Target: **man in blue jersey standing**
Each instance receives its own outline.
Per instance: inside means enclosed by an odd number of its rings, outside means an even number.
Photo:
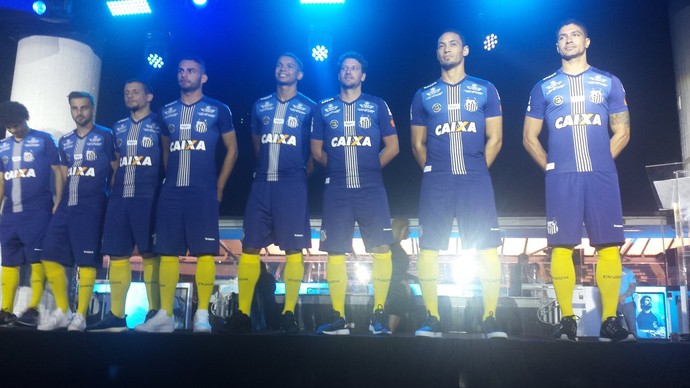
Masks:
[[[76,124],[76,129],[62,136],[57,147],[60,153],[62,174],[67,179],[61,201],[50,222],[44,241],[41,259],[45,268],[46,276],[54,295],[57,308],[51,314],[45,322],[38,326],[38,330],[48,331],[66,328],[70,331],[84,331],[86,327],[85,318],[96,278],[96,268],[102,266],[101,244],[103,220],[106,208],[107,195],[112,174],[117,165],[115,156],[114,137],[111,130],[94,123],[95,107],[94,97],[89,92],[70,92],[68,97],[72,117]],[[72,316],[69,304],[65,266],[78,266],[78,301],[76,314]]]
[[[315,104],[312,100],[297,91],[297,82],[303,78],[302,63],[293,53],[284,53],[278,58],[275,68],[276,92],[257,100],[252,110],[252,134],[258,161],[251,190],[245,210],[243,247],[238,266],[239,312],[231,316],[230,329],[235,332],[250,332],[251,307],[255,288],[261,271],[260,249],[274,243],[287,254],[284,273],[285,291],[285,303],[280,327],[283,333],[292,334],[299,332],[299,326],[294,313],[304,272],[302,250],[311,247],[311,237],[308,213],[307,178],[307,166],[310,162],[310,135]]]
[[[148,85],[138,79],[125,82],[124,91],[124,100],[131,116],[118,121],[114,126],[118,167],[115,172],[111,195],[108,202],[103,237],[103,253],[110,256],[110,271],[111,309],[100,322],[87,327],[87,331],[105,331],[114,332],[127,330],[125,311],[125,301],[131,281],[131,268],[129,260],[135,245],[143,260],[143,271],[149,306],[148,319],[154,316],[160,306],[158,274],[160,260],[153,252],[154,216],[155,202],[163,172],[163,149],[161,145],[160,125],[155,114],[150,111],[150,104],[153,98],[153,94]]]
[[[50,134],[30,128],[27,123],[29,113],[25,106],[17,102],[10,101],[0,104],[0,128],[6,128],[12,136],[0,141],[0,203],[4,203],[0,225],[0,243],[2,250],[2,308],[0,312],[0,326],[16,323],[27,326],[37,327],[39,320],[38,305],[44,290],[45,272],[40,259],[42,244],[49,221],[61,198],[64,182],[60,165],[60,159],[55,140]],[[17,318],[13,311],[15,297],[20,278],[20,266],[25,264],[31,265],[31,285],[32,295],[27,309]],[[55,183],[55,202],[51,191],[51,182]]]
[[[634,335],[625,330],[616,315],[622,270],[619,247],[624,241],[622,210],[617,172],[614,160],[628,143],[630,135],[630,120],[623,86],[617,77],[589,65],[587,61],[587,52],[590,42],[586,28],[581,22],[571,19],[562,23],[558,30],[556,48],[561,57],[561,68],[538,83],[532,90],[524,122],[523,143],[528,153],[545,172],[546,186],[546,222],[548,244],[552,248],[551,273],[562,316],[555,333],[556,339],[577,341],[577,317],[573,314],[572,299],[576,279],[572,256],[573,248],[581,242],[583,221],[592,246],[597,249],[596,279],[602,302],[602,321],[599,340],[605,342],[635,341]],[[548,130],[548,154],[538,137],[544,124]]]
[[[360,53],[346,52],[339,60],[340,95],[320,101],[315,112],[311,144],[313,158],[328,169],[323,198],[323,220],[321,229],[320,250],[328,252],[327,276],[334,314],[332,321],[317,328],[318,334],[337,335],[348,335],[350,331],[345,316],[345,302],[348,277],[345,258],[346,253],[352,252],[352,241],[355,221],[359,226],[366,249],[373,255],[372,277],[374,289],[374,304],[369,329],[374,335],[390,335],[384,311],[392,270],[391,252],[389,246],[393,241],[389,208],[381,171],[400,151],[397,134],[391,113],[386,103],[380,98],[362,93],[362,84],[365,80],[368,63]]]
[[[156,214],[156,235],[153,250],[161,255],[159,275],[160,293],[160,309],[156,315],[143,324],[137,326],[134,330],[148,332],[172,332],[175,328],[173,310],[176,287],[179,277],[179,256],[190,254],[197,257],[196,280],[198,299],[198,307],[194,319],[194,333],[211,333],[208,315],[208,308],[215,281],[215,267],[214,256],[219,253],[219,205],[222,200],[223,190],[233,169],[237,156],[237,141],[230,110],[227,105],[205,96],[201,89],[208,79],[205,62],[200,57],[186,57],[179,61],[177,77],[181,92],[180,99],[167,104],[161,110],[163,147],[169,148],[165,178],[159,198]],[[217,147],[224,145],[226,150],[219,172],[215,160]]]
[[[502,144],[502,116],[500,98],[494,85],[487,81],[467,75],[465,71],[465,58],[470,52],[462,33],[448,29],[438,38],[436,52],[441,68],[441,79],[418,90],[413,99],[411,107],[411,133],[413,153],[423,172],[419,209],[420,249],[418,260],[418,279],[428,314],[426,322],[415,332],[415,336],[442,337],[442,331],[439,319],[437,290],[439,250],[447,249],[453,220],[457,217],[463,249],[475,249],[479,257],[484,309],[482,330],[487,338],[507,338],[506,334],[498,328],[495,316],[499,293],[501,273],[497,247],[501,244],[492,183],[488,170],[497,157]]]

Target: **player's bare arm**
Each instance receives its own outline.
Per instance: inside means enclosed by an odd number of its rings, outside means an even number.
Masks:
[[[612,156],[615,159],[627,145],[630,139],[630,121],[629,112],[626,111],[609,115],[609,122],[613,135],[610,141],[610,148]]]
[[[543,120],[526,116],[525,119],[523,129],[523,144],[528,153],[535,162],[544,170],[546,169],[547,159],[547,154],[538,137],[542,130]]]
[[[427,126],[411,125],[411,134],[412,152],[420,167],[424,168],[426,162],[427,152]]]

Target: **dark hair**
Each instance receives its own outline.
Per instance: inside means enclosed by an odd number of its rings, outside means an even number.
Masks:
[[[200,69],[202,74],[206,74],[206,62],[200,56],[194,55],[184,55],[186,56],[182,56],[178,62],[178,64],[183,61],[186,60],[195,62],[200,65]]]
[[[68,101],[72,102],[71,101],[72,99],[83,98],[90,99],[88,100],[92,103],[90,104],[95,107],[96,106],[95,102],[95,98],[90,93],[82,91],[72,91],[68,96]]]
[[[651,296],[647,295],[645,295],[641,297],[640,302],[641,302],[646,299],[649,299],[651,302],[652,297],[651,299]]]
[[[19,124],[29,119],[29,114],[27,108],[19,102],[11,101],[7,101],[0,104],[0,128],[4,129],[5,127],[13,125]]]
[[[452,33],[456,34],[460,37],[462,45],[462,47],[468,46],[467,42],[463,33],[456,29],[452,28],[448,28],[444,30],[439,34],[439,38],[444,34],[448,33]]]
[[[294,54],[290,52],[285,52],[281,54],[280,54],[278,58],[283,57],[289,57],[293,59],[297,64],[299,68],[299,71],[302,72],[303,70],[303,62]]]
[[[586,26],[582,22],[578,20],[573,18],[569,18],[561,22],[558,27],[556,31],[556,36],[558,40],[558,35],[561,29],[562,28],[567,25],[572,24],[573,24],[581,28],[586,39],[588,36],[588,31]]]
[[[145,82],[140,79],[132,78],[134,79],[129,79],[125,82],[125,86],[126,84],[135,83],[140,83],[143,87],[145,94],[153,94],[153,92],[150,86]]]
[[[361,65],[363,74],[364,73],[366,73],[368,68],[368,62],[363,55],[357,52],[353,51],[349,51],[341,55],[338,61],[338,69],[340,69],[342,65],[342,64],[346,59],[351,58],[357,60]]]

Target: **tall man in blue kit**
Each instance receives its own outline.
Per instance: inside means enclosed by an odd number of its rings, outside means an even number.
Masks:
[[[40,259],[42,244],[49,221],[61,198],[64,181],[60,167],[60,159],[55,140],[50,134],[30,128],[27,123],[29,113],[25,106],[17,102],[10,101],[0,104],[0,127],[7,129],[12,136],[0,141],[0,203],[4,202],[0,224],[0,242],[2,249],[2,308],[0,312],[0,326],[16,323],[36,327],[39,321],[38,306],[44,290],[45,272]],[[32,295],[27,309],[18,318],[13,313],[14,301],[20,278],[20,267],[24,264],[31,264],[31,285]],[[55,202],[51,191],[51,182],[55,182]]]
[[[214,257],[219,251],[219,205],[222,200],[223,191],[237,158],[237,141],[230,110],[227,105],[203,95],[201,86],[208,81],[205,62],[199,57],[185,57],[179,62],[177,77],[181,92],[180,99],[167,104],[161,110],[163,147],[169,147],[165,180],[159,197],[157,211],[155,251],[161,255],[159,276],[161,307],[156,315],[143,324],[137,326],[134,330],[148,332],[172,332],[174,328],[173,307],[177,282],[179,278],[179,257],[188,253],[197,257],[196,281],[198,298],[198,308],[194,318],[194,333],[208,333],[212,331],[208,319],[208,307],[215,282],[215,266]],[[221,140],[226,151],[219,173],[216,165],[216,150]]]
[[[125,303],[128,290],[131,283],[131,268],[129,260],[135,245],[143,259],[144,280],[149,304],[149,320],[157,311],[160,303],[158,277],[160,259],[153,252],[153,245],[155,202],[163,175],[163,150],[161,144],[160,126],[155,113],[150,112],[150,104],[153,98],[153,94],[148,85],[139,80],[129,80],[124,85],[124,103],[130,111],[130,116],[115,123],[113,130],[115,135],[119,165],[115,173],[112,191],[107,207],[103,237],[103,253],[110,256],[110,270],[111,308],[102,321],[87,327],[87,331],[123,331],[128,329],[125,317]]]
[[[436,52],[441,68],[441,79],[418,90],[411,105],[411,132],[413,153],[423,172],[419,211],[420,239],[420,252],[418,260],[418,278],[428,316],[426,322],[415,332],[415,336],[442,337],[442,331],[439,319],[437,290],[439,250],[447,248],[453,221],[457,217],[463,249],[475,248],[479,257],[484,309],[482,327],[487,338],[507,338],[506,334],[498,328],[495,317],[500,287],[501,272],[497,248],[501,243],[491,178],[488,170],[498,155],[502,144],[502,116],[500,98],[494,85],[487,81],[467,75],[465,71],[465,58],[470,52],[462,33],[448,29],[438,39]]]
[[[381,171],[399,152],[398,138],[391,113],[387,105],[382,99],[362,93],[362,84],[365,80],[368,63],[360,53],[346,52],[339,60],[340,95],[320,101],[315,114],[311,145],[313,158],[328,169],[323,198],[323,220],[321,230],[320,250],[328,252],[327,275],[334,313],[333,321],[317,328],[319,334],[346,335],[350,333],[344,310],[347,285],[347,273],[345,254],[352,251],[352,241],[355,222],[358,223],[366,249],[372,253],[373,259],[374,310],[370,321],[369,330],[376,335],[389,335],[390,331],[383,311],[388,292],[392,270],[391,253],[389,245],[393,240],[388,202]]]
[[[304,274],[302,249],[311,247],[311,236],[308,212],[307,177],[307,165],[310,161],[310,135],[315,104],[312,100],[297,91],[297,82],[303,78],[302,63],[294,54],[286,53],[279,57],[275,67],[276,92],[256,101],[252,110],[252,133],[258,160],[252,187],[245,210],[243,247],[238,266],[239,306],[240,313],[232,315],[230,329],[236,332],[249,332],[251,327],[250,317],[254,290],[260,274],[260,249],[274,243],[287,253],[284,275],[285,289],[285,301],[280,328],[284,333],[293,334],[300,331],[294,312]]]
[[[46,232],[41,259],[45,268],[47,278],[54,296],[57,307],[43,324],[38,326],[38,330],[50,331],[67,327],[69,331],[84,331],[86,327],[85,317],[92,294],[96,276],[96,268],[102,266],[103,257],[101,251],[102,228],[110,180],[118,162],[115,157],[114,136],[110,129],[94,124],[95,104],[93,96],[85,92],[71,92],[68,97],[72,117],[76,124],[76,129],[62,136],[57,147],[60,153],[62,174],[67,180],[62,198]],[[78,302],[76,314],[72,316],[69,306],[65,266],[78,266],[79,280]]]
[[[592,246],[597,249],[596,279],[602,302],[602,322],[599,339],[603,342],[634,341],[634,335],[625,330],[616,315],[622,270],[619,247],[624,241],[622,211],[618,178],[614,160],[628,143],[630,134],[630,120],[623,86],[617,77],[589,65],[587,61],[587,52],[590,42],[585,26],[577,20],[567,20],[559,26],[556,48],[561,57],[561,68],[538,83],[532,90],[524,122],[523,143],[529,154],[546,173],[546,197],[547,239],[552,251],[552,278],[563,317],[555,333],[556,339],[577,341],[577,317],[573,314],[572,299],[576,278],[572,256],[574,247],[581,243],[583,221]],[[548,130],[548,155],[538,137],[544,124]]]

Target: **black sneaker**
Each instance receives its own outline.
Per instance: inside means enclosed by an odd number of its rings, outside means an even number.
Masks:
[[[386,316],[385,316],[381,305],[379,305],[370,319],[369,327],[369,331],[374,335],[390,335],[391,333],[390,329],[386,321]]]
[[[419,329],[415,331],[415,336],[428,337],[442,337],[442,331],[441,324],[437,317],[432,315],[428,315],[425,322]]]
[[[239,309],[236,313],[229,317],[226,321],[226,326],[228,327],[228,331],[233,334],[246,334],[251,333],[251,320],[249,316],[245,314]]]
[[[0,326],[6,326],[11,324],[17,320],[17,316],[14,314],[8,311],[2,310],[0,310]]]
[[[323,324],[317,328],[317,334],[334,335],[350,335],[349,325],[345,319],[337,312],[333,312],[333,320],[329,323]]]
[[[578,317],[574,315],[570,316],[562,317],[554,332],[554,336],[557,340],[572,341],[578,341],[577,334],[577,321]]]
[[[126,321],[126,317],[122,318],[115,316],[112,312],[108,312],[104,318],[100,321],[92,325],[86,326],[86,331],[99,332],[120,332],[127,331],[128,329]]]
[[[496,320],[494,317],[492,312],[490,312],[488,317],[482,322],[482,326],[484,334],[486,339],[501,338],[508,338],[508,335],[499,328]]]
[[[282,315],[281,322],[281,332],[284,334],[298,334],[300,329],[299,325],[295,316],[293,312],[287,311]]]
[[[23,312],[17,319],[16,324],[32,327],[37,327],[39,323],[40,319],[40,314],[36,308],[29,308]]]
[[[601,342],[629,342],[636,341],[635,336],[624,328],[619,318],[617,317],[608,317],[601,325],[599,340]]]
[[[158,310],[154,309],[152,309],[148,311],[145,317],[144,323],[151,319],[152,318],[157,314]]]

